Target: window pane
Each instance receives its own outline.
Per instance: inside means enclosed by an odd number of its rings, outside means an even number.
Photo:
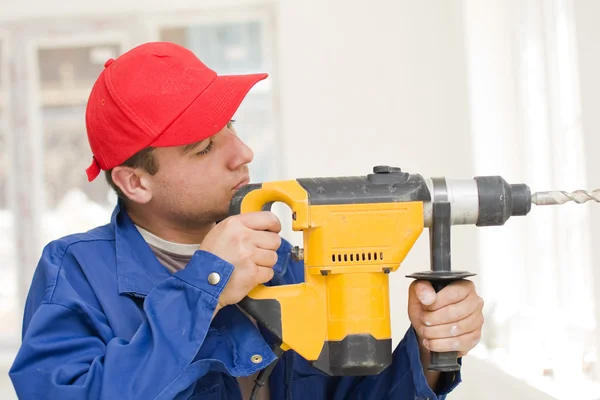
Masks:
[[[87,181],[85,170],[90,165],[92,157],[87,138],[85,123],[85,109],[90,90],[108,58],[117,57],[120,50],[119,45],[107,44],[62,48],[46,48],[38,50],[38,65],[40,84],[41,111],[44,142],[44,192],[46,209],[44,215],[45,233],[44,242],[51,240],[66,234],[86,230],[98,225],[108,222],[115,200],[111,190],[104,178],[103,174],[91,183]]]
[[[161,31],[161,40],[177,43],[194,51],[207,65],[223,74],[247,73],[260,71],[264,67],[263,50],[261,45],[262,39],[261,23],[257,21],[252,21],[241,23],[203,24],[177,28],[166,28]]]

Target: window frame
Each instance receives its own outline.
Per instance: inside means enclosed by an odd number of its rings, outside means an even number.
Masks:
[[[46,183],[43,166],[45,162],[45,132],[43,120],[44,108],[41,79],[38,67],[39,61],[39,50],[46,49],[62,49],[80,46],[89,46],[106,44],[120,46],[121,51],[131,46],[133,32],[117,28],[98,33],[92,33],[80,30],[78,24],[73,30],[50,37],[40,37],[32,38],[29,42],[28,68],[30,72],[30,96],[31,134],[33,139],[35,158],[37,165],[35,176],[39,183],[39,215],[43,226],[44,213],[47,209],[46,199],[44,195],[44,188]],[[33,250],[39,254],[47,241],[43,236],[44,230],[41,230],[39,248]],[[91,162],[91,151],[89,155]],[[101,19],[111,19],[107,17]]]
[[[0,42],[2,50],[0,57],[0,69],[1,73],[0,80],[0,109],[4,117],[0,123],[3,135],[6,135],[7,149],[14,149],[14,137],[9,132],[11,128],[10,118],[11,112],[10,86],[9,82],[10,76],[9,70],[10,66],[9,58],[11,53],[10,40],[10,34],[8,30],[0,29]],[[14,210],[15,195],[14,190],[15,180],[13,174],[8,174],[8,184],[6,192],[1,194],[7,198],[8,210]],[[15,159],[12,151],[8,151],[7,156],[8,164],[14,169]]]
[[[10,60],[12,55],[11,38],[11,32],[7,29],[0,29],[0,43],[2,47],[2,52],[0,55],[0,66],[2,87],[0,85],[0,107],[3,117],[0,126],[1,134],[5,135],[7,163],[9,167],[8,172],[7,186],[5,192],[0,194],[6,198],[7,205],[7,209],[15,215],[17,211],[16,204],[17,200],[16,185],[17,178],[13,172],[17,167],[17,159],[14,154],[14,150],[16,147],[16,141],[14,136],[11,132],[12,128],[12,105],[11,96],[10,71],[11,65]],[[17,299],[17,305],[21,305],[23,300],[20,288],[20,271],[18,267],[17,234],[14,222],[10,228],[8,234],[12,239],[15,244],[12,250],[14,264],[8,268],[15,268],[14,282]],[[19,337],[0,338],[0,353],[8,352],[12,354],[18,346],[20,342]],[[13,221],[17,219],[13,216]]]

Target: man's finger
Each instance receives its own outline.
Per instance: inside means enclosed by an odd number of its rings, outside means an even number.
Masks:
[[[465,318],[454,323],[431,326],[421,325],[418,329],[419,336],[425,339],[437,339],[452,338],[480,329],[483,325],[483,315],[478,312],[474,312]]]
[[[462,301],[458,303],[454,303],[433,311],[424,311],[422,314],[422,321],[427,326],[434,326],[452,323],[454,323],[463,319],[475,312],[483,309],[483,300],[473,292],[472,294]]]
[[[475,291],[473,282],[469,280],[459,280],[451,283],[438,292],[437,291],[435,302],[427,306],[427,310],[434,311],[440,309],[449,305],[457,303],[467,298],[472,293]]]
[[[276,252],[274,251],[262,249],[256,249],[252,255],[252,259],[257,266],[261,267],[265,267],[272,268],[277,261],[278,261],[278,257]]]
[[[481,337],[480,331],[476,330],[460,336],[452,338],[436,339],[430,340],[424,339],[423,344],[429,350],[435,352],[442,352],[457,351],[464,354],[474,348],[478,343]]]
[[[272,250],[276,250],[280,247],[282,239],[279,234],[273,232],[267,231],[261,231],[257,232],[252,232],[252,240],[255,246],[261,249]]]
[[[263,284],[269,281],[273,278],[274,274],[274,270],[272,268],[259,266],[256,275],[257,283],[259,284]]]
[[[238,217],[242,223],[246,226],[251,229],[260,231],[265,230],[277,233],[281,232],[281,223],[278,217],[273,212],[267,211],[260,211],[258,212],[251,212],[240,214]]]

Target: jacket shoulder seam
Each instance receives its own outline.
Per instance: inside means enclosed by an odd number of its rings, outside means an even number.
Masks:
[[[87,314],[80,309],[77,309],[61,302],[59,302],[51,300],[46,300],[48,301],[41,301],[40,306],[44,305],[49,306],[56,306],[64,308],[75,314],[82,316],[89,322],[93,324],[93,322],[88,314]]]
[[[71,246],[80,243],[84,242],[101,241],[113,241],[115,240],[112,238],[101,239],[95,238],[93,239],[81,239],[68,243],[65,247],[60,257],[60,261],[58,265],[54,279],[54,283],[47,303],[53,301],[54,296],[58,282],[60,272],[63,268],[64,258],[67,252]],[[59,303],[51,303],[54,304],[61,304]]]
[[[79,313],[79,311],[72,307],[62,303],[51,300],[46,300],[48,301],[43,301],[39,304],[42,305],[53,306],[57,306],[65,308],[75,313]]]

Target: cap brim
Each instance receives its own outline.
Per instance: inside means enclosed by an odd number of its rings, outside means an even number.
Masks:
[[[269,74],[263,73],[261,74],[233,75],[217,76],[214,80],[190,106],[154,141],[149,145],[155,147],[178,146],[191,144],[205,139],[215,134],[229,122],[252,87],[258,82],[267,78]]]

